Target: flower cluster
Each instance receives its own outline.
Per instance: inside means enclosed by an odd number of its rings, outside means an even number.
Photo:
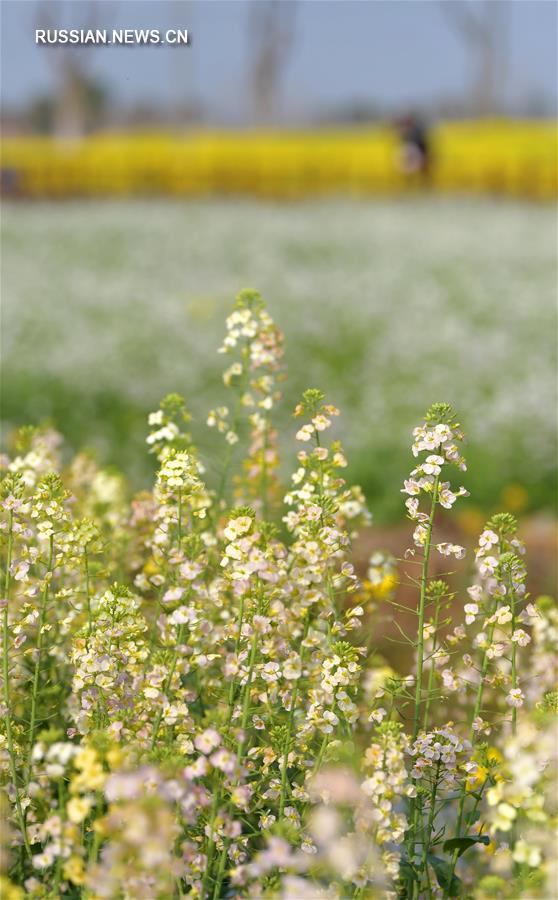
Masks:
[[[413,779],[430,781],[439,787],[454,791],[459,785],[463,774],[461,770],[465,768],[470,761],[471,747],[469,742],[461,738],[455,731],[451,722],[444,726],[427,733],[421,733],[411,746],[409,752],[413,758],[413,766],[411,774]]]
[[[71,647],[70,658],[74,671],[70,701],[71,714],[78,732],[83,735],[94,729],[105,728],[110,735],[120,739],[129,737],[130,731],[140,728],[141,721],[135,701],[137,694],[143,689],[144,671],[149,652],[145,639],[147,625],[136,600],[125,587],[116,584],[101,596],[92,611],[91,618],[82,635],[77,635]]]
[[[510,882],[516,897],[549,896],[549,831],[558,811],[543,795],[553,790],[552,727],[557,705],[551,667],[558,633],[556,611],[550,599],[529,600],[523,549],[513,516],[493,515],[482,532],[475,555],[475,581],[463,599],[452,573],[438,579],[431,558],[465,555],[443,521],[465,489],[453,489],[445,472],[453,465],[464,471],[461,430],[449,406],[435,403],[414,433],[412,453],[421,459],[404,486],[418,557],[405,562],[379,551],[352,553],[354,535],[371,522],[361,490],[346,483],[347,460],[334,431],[339,413],[316,388],[306,391],[296,409],[294,470],[287,489],[281,492],[273,415],[279,396],[283,340],[256,292],[242,292],[227,323],[225,385],[237,400],[210,413],[209,422],[226,435],[220,464],[204,464],[189,429],[195,429],[182,398],[171,393],[149,417],[148,446],[158,465],[153,488],[130,498],[123,478],[81,453],[67,464],[53,432],[27,429],[17,437],[14,456],[2,458],[2,724],[0,751],[6,843],[0,855],[0,891],[9,898],[191,898],[292,897],[369,898],[463,896]],[[391,655],[384,634],[388,618],[409,651]]]
[[[454,465],[461,471],[466,471],[466,463],[459,450],[459,444],[463,441],[464,436],[450,406],[446,404],[435,404],[427,411],[424,424],[417,426],[413,431],[414,440],[412,450],[414,456],[418,457],[421,452],[429,453],[411,472],[409,478],[405,480],[402,492],[407,494],[406,507],[409,518],[417,523],[413,535],[414,546],[421,549],[430,543],[430,533],[436,505],[450,510],[458,497],[469,495],[463,486],[454,491],[449,481],[444,480],[444,466]],[[464,555],[464,550],[461,546],[446,542],[441,542],[435,545],[438,552],[445,556],[452,555],[459,559]],[[420,509],[420,500],[425,495],[430,499],[430,513]]]
[[[517,664],[518,650],[530,645],[531,639],[528,629],[537,618],[536,608],[528,600],[525,587],[526,569],[524,560],[525,548],[517,536],[517,521],[509,514],[498,514],[490,519],[480,536],[476,554],[477,582],[468,588],[469,602],[464,605],[467,626],[477,629],[473,641],[478,662],[470,665],[472,678],[481,694],[474,723],[475,733],[480,734],[488,729],[482,718],[481,701],[487,686],[500,694],[504,693],[505,704],[513,710],[521,707],[525,698],[521,685]],[[511,715],[515,722],[515,712]]]
[[[401,845],[409,824],[405,813],[405,798],[413,796],[414,790],[409,778],[405,756],[408,746],[408,738],[401,730],[400,723],[386,722],[379,725],[376,729],[375,739],[365,751],[363,764],[368,776],[362,783],[362,790],[372,805],[371,814],[375,829],[375,839],[380,847],[391,843]],[[392,877],[397,877],[398,871],[392,867],[391,873]]]
[[[232,411],[228,406],[222,406],[210,411],[206,423],[225,435],[229,448],[222,472],[218,495],[219,502],[223,498],[232,458],[232,448],[238,442],[244,419],[250,435],[249,446],[240,472],[235,478],[237,503],[251,503],[267,518],[271,507],[278,505],[280,492],[276,471],[279,463],[277,447],[277,433],[270,416],[281,398],[278,383],[282,376],[283,336],[267,312],[259,292],[245,289],[238,295],[234,310],[226,320],[227,334],[219,352],[236,357],[223,374],[224,384],[236,397]]]

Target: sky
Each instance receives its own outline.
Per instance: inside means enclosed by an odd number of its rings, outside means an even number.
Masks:
[[[457,3],[461,0],[295,0],[294,41],[284,48],[285,58],[281,89],[281,112],[294,118],[324,112],[350,104],[364,104],[396,109],[425,107],[449,97],[466,96],[474,79],[474,63],[465,43],[451,27],[441,3]],[[189,47],[82,47],[90,74],[106,86],[118,105],[201,103],[216,119],[234,120],[245,115],[249,104],[248,79],[251,59],[249,17],[251,3],[244,0],[97,0],[96,27],[116,28],[188,28],[192,39]],[[53,90],[57,76],[55,47],[35,45],[34,32],[39,23],[37,8],[47,6],[55,25],[80,28],[87,25],[88,0],[0,0],[2,23],[2,100],[4,108],[13,109]],[[505,3],[508,23],[508,58],[505,103],[523,103],[529,98],[543,98],[547,105],[557,105],[557,6],[553,0],[490,0]],[[463,0],[477,14],[484,0]]]

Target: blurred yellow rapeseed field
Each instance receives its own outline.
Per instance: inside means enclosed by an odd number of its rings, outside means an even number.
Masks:
[[[424,186],[420,176],[405,174],[400,141],[395,129],[384,126],[375,128],[302,131],[217,131],[125,133],[101,133],[73,142],[46,137],[8,137],[3,141],[2,160],[3,189],[7,193],[23,197],[120,196],[149,193],[190,196],[242,194],[273,198],[293,199],[334,192],[355,194],[395,193]],[[544,200],[556,197],[556,125],[552,122],[488,120],[442,123],[431,132],[432,163],[427,186],[441,192],[467,192],[500,194]]]

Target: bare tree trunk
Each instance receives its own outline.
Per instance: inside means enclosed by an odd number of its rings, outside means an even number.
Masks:
[[[80,71],[74,66],[72,58],[68,57],[61,60],[60,69],[62,75],[56,101],[54,128],[57,136],[64,139],[77,139],[83,136],[86,130],[86,111],[84,107],[84,86]]]
[[[297,8],[294,0],[252,0],[249,14],[250,44],[253,55],[253,60],[250,77],[250,83],[253,109],[253,120],[259,124],[269,123],[278,112],[280,82],[293,40],[294,30],[294,16]]]
[[[439,6],[453,30],[469,50],[473,71],[472,96],[473,109],[476,114],[482,116],[492,115],[502,110],[507,64],[508,37],[510,8],[509,0],[487,0],[471,2],[467,0],[441,0]]]
[[[93,51],[93,46],[67,45],[53,47],[47,56],[56,72],[57,86],[55,101],[54,128],[56,136],[66,139],[77,139],[85,134],[87,123],[87,98],[88,70]],[[54,0],[38,0],[35,6],[35,26],[54,30],[65,26],[64,3],[59,3]],[[78,3],[71,3],[67,9],[79,10],[79,27],[85,29],[95,29],[97,22],[97,6],[95,0],[82,0]]]

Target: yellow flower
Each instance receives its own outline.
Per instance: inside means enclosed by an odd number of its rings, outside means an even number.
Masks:
[[[64,878],[79,886],[84,884],[85,880],[85,872],[83,860],[79,857],[73,854],[65,863],[63,869]]]
[[[503,762],[503,757],[501,753],[497,748],[492,746],[488,748],[486,755],[488,760],[494,763],[498,763],[499,764]]]
[[[528,818],[532,821],[544,822],[547,821],[548,817],[544,809],[545,800],[544,796],[535,794],[527,798],[524,804],[524,809]]]
[[[0,879],[0,896],[5,900],[23,900],[24,896],[24,893],[22,889],[14,885],[5,877],[1,876]]]
[[[487,773],[484,768],[479,766],[476,771],[474,775],[469,775],[466,780],[466,788],[467,792],[473,792],[477,790],[484,782]]]
[[[486,798],[489,806],[495,806],[499,803],[503,796],[503,785],[500,783],[489,789],[486,793]]]
[[[144,566],[143,569],[144,574],[148,576],[152,576],[156,574],[159,574],[160,570],[157,564],[153,558],[150,558]]]
[[[474,508],[460,511],[457,516],[458,522],[461,529],[469,536],[476,536],[483,530],[485,519],[486,519],[484,511]]]
[[[85,747],[78,752],[74,759],[74,763],[77,769],[81,770],[80,774],[76,775],[72,780],[71,790],[75,793],[85,790],[100,790],[104,785],[106,778],[96,751],[92,748]]]
[[[536,868],[540,865],[542,857],[540,849],[537,847],[527,844],[524,840],[520,839],[516,844],[513,853],[513,858],[516,863],[525,863],[532,868]]]
[[[503,761],[503,757],[499,750],[495,747],[489,747],[487,750],[482,752],[483,766],[478,759],[474,760],[478,763],[476,772],[468,776],[466,785],[467,791],[471,792],[476,790],[484,784],[490,774],[495,781],[502,781],[502,776],[498,771],[498,767]]]
[[[514,807],[504,801],[498,805],[496,815],[493,822],[493,827],[497,830],[506,832],[511,830],[513,823],[517,816],[517,811]]]
[[[526,489],[520,484],[513,483],[503,489],[501,495],[502,501],[506,508],[512,512],[518,513],[523,511],[527,506],[529,499]]]
[[[374,599],[380,600],[392,595],[398,584],[398,579],[396,575],[392,573],[383,576],[381,580],[377,582],[373,582],[366,580],[362,583],[367,595]]]
[[[98,760],[97,752],[92,747],[82,747],[74,757],[74,761],[76,768],[83,770],[95,764]]]
[[[103,817],[105,818],[95,820],[93,824],[92,829],[99,838],[102,839],[106,838],[108,833],[108,828],[107,817]]]
[[[72,823],[77,824],[81,823],[87,816],[92,806],[92,802],[90,798],[86,797],[74,797],[67,803],[67,811],[68,817]]]
[[[106,759],[111,769],[115,769],[119,767],[122,763],[124,757],[121,748],[117,746],[114,746],[109,749],[106,754]]]

